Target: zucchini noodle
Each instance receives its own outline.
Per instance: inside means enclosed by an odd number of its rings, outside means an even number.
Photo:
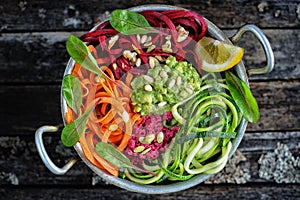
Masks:
[[[158,183],[164,180],[175,181],[185,181],[198,174],[213,174],[218,172],[223,169],[227,162],[229,154],[232,148],[232,144],[231,139],[236,137],[235,131],[241,119],[240,113],[228,91],[228,87],[223,83],[225,79],[219,79],[213,74],[209,73],[202,77],[202,84],[200,89],[190,96],[172,107],[172,113],[177,122],[181,125],[172,143],[164,154],[159,157],[159,166],[155,165],[151,166],[144,164],[146,170],[154,171],[158,176],[147,175],[146,177],[134,174],[138,172],[131,170],[126,170],[125,173],[128,179],[141,184]]]

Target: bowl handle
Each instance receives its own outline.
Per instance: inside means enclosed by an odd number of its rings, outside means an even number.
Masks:
[[[236,32],[236,34],[230,38],[233,44],[235,44],[240,40],[242,36],[245,32],[249,32],[253,33],[256,38],[258,39],[262,46],[266,56],[266,61],[267,63],[265,67],[250,69],[248,71],[249,76],[254,75],[261,75],[266,74],[272,71],[274,67],[274,63],[275,64],[273,51],[269,42],[263,31],[256,26],[251,24],[243,26]]]
[[[49,126],[45,125],[47,126],[43,126],[37,129],[35,133],[35,141],[37,148],[39,154],[46,167],[53,173],[57,175],[62,175],[66,173],[76,162],[79,159],[73,158],[66,164],[61,168],[57,167],[52,161],[48,155],[44,146],[43,139],[42,141],[42,136],[44,132],[57,132],[59,128],[59,126]]]

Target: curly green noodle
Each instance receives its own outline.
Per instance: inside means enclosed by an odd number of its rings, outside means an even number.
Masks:
[[[189,179],[198,174],[213,174],[218,172],[223,169],[228,159],[229,153],[232,148],[232,144],[231,139],[236,137],[236,129],[242,117],[232,98],[229,94],[227,86],[223,83],[225,79],[219,79],[213,74],[208,74],[202,77],[202,83],[200,89],[190,96],[172,107],[173,116],[178,122],[181,125],[175,137],[166,152],[161,155],[158,159],[158,164],[154,165],[144,165],[146,169],[155,172],[158,176],[153,176],[148,174],[143,176],[138,174],[138,172],[133,170],[126,170],[125,174],[127,178],[134,182],[141,184],[159,183],[165,180],[174,181],[184,181]]]

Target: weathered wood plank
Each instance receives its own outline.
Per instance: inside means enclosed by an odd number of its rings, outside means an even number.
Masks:
[[[2,85],[0,88],[0,104],[4,106],[1,107],[0,124],[0,135],[5,136],[7,135],[32,134],[37,127],[47,124],[54,125],[61,124],[62,122],[60,107],[60,85],[16,86],[8,86]],[[288,82],[282,81],[272,81],[268,82],[255,82],[251,83],[252,90],[254,95],[257,99],[260,108],[261,118],[256,124],[249,124],[247,131],[286,130],[299,130],[300,126],[300,117],[299,113],[300,109],[300,95],[299,91],[300,87],[300,83],[295,81]]]
[[[38,126],[49,124],[56,125],[62,123],[60,111],[60,87],[56,85],[52,86],[46,85],[40,86],[0,86],[0,101],[3,106],[1,106],[0,125],[1,126],[0,135],[21,134],[27,134],[31,135],[35,130]]]
[[[9,188],[5,187],[0,189],[0,194],[4,199],[17,200],[53,199],[98,199],[105,200],[103,199],[118,200],[138,199],[149,200],[165,200],[178,199],[183,200],[198,199],[205,200],[220,199],[224,200],[241,199],[257,200],[258,199],[284,199],[295,200],[299,199],[299,186],[295,185],[285,185],[284,187],[276,185],[249,185],[236,187],[231,185],[221,186],[206,186],[200,185],[191,189],[175,193],[159,195],[151,195],[129,192],[122,189],[114,188],[92,187],[94,188],[60,187],[45,187],[33,188],[27,187]]]
[[[65,43],[68,37],[72,33],[60,32],[54,32],[52,33],[27,33],[5,34],[0,35],[0,46],[4,48],[0,48],[1,77],[0,79],[2,83],[9,82],[38,82],[43,83],[56,82],[60,82],[63,75],[64,69],[69,58],[65,47]]]
[[[84,32],[41,32],[39,33],[4,33],[0,35],[0,46],[10,48],[0,48],[0,83],[22,83],[26,82],[31,83],[60,83],[68,59],[68,55],[65,48],[65,43],[70,33],[79,36]],[[294,30],[285,30],[274,29],[270,30],[263,30],[270,40],[276,58],[276,62],[274,71],[267,75],[250,78],[253,80],[281,79],[296,79],[300,77],[300,48],[300,35]],[[257,41],[251,34],[246,34],[238,44],[245,48],[245,54],[244,61],[246,66],[253,67],[262,67],[265,63],[264,53]],[[230,36],[236,31],[225,31]]]
[[[132,1],[119,1],[115,0],[109,1],[80,1],[72,0],[67,3],[61,1],[55,0],[50,3],[46,1],[29,1],[3,0],[0,9],[0,30],[5,31],[19,31],[62,30],[76,30],[80,29],[89,30],[92,25],[105,17],[107,13],[115,9],[123,9],[139,5],[144,5],[145,1],[138,0]],[[199,12],[204,16],[222,28],[236,28],[246,23],[253,23],[263,27],[274,28],[272,27],[291,28],[299,28],[299,1],[282,1],[278,0],[274,1],[259,1],[261,0],[249,1],[245,0],[239,1],[200,1],[190,0],[186,1],[182,0],[171,1],[163,0],[151,0],[146,2],[147,4],[157,3],[162,4],[176,5]]]
[[[97,176],[80,160],[66,175],[58,176],[51,173],[42,162],[37,152],[33,136],[0,136],[0,185],[19,185],[26,186],[51,185],[53,186],[57,184],[62,185],[99,185],[104,186],[107,184]],[[288,146],[290,151],[296,156],[300,156],[299,151],[300,131],[293,132],[260,132],[252,133],[246,132],[242,142],[239,147],[240,152],[247,158],[243,161],[234,161],[240,168],[244,170],[243,174],[239,171],[234,175],[240,176],[242,183],[274,183],[274,180],[266,180],[259,177],[258,172],[260,168],[258,160],[261,155],[274,150],[279,142]],[[77,155],[74,149],[64,147],[60,141],[59,133],[45,133],[44,138],[44,144],[53,162],[62,167],[66,161]],[[220,176],[212,177],[212,181],[219,183],[227,183],[225,182],[235,183],[236,177],[228,170],[221,173],[226,177],[221,177],[222,180],[216,180]],[[235,167],[230,166],[232,171]]]
[[[300,109],[300,83],[297,81],[286,82],[282,81],[271,81],[269,82],[254,82],[250,84],[253,94],[256,98],[260,109],[261,117],[259,121],[255,124],[249,124],[248,130],[254,131],[267,130],[299,130],[300,122],[300,118],[298,118],[299,113]]]

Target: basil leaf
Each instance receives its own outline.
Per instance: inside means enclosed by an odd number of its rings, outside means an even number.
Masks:
[[[110,23],[114,29],[115,29],[121,33],[126,35],[133,34],[145,34],[151,32],[157,32],[156,28],[152,28],[144,16],[138,13],[126,10],[119,10],[119,9],[113,11],[110,16]]]
[[[241,80],[231,72],[230,71],[226,71],[225,73],[226,77],[226,83],[233,98],[238,107],[242,113],[244,118],[248,121],[252,123],[253,123],[257,122],[260,116],[258,105],[256,100],[252,94],[249,87]]]
[[[156,176],[154,173],[140,168],[136,166],[131,163],[128,157],[127,157],[121,152],[112,145],[107,143],[101,142],[99,142],[96,146],[95,150],[102,158],[114,165],[120,168],[124,167],[125,168],[129,168],[136,169],[136,170]]]
[[[72,108],[73,111],[77,114],[80,109],[80,107],[82,103],[82,93],[79,81],[78,80],[75,76],[71,75],[66,75],[63,79],[62,84],[62,88],[64,97],[68,106]]]
[[[70,123],[65,126],[62,132],[61,136],[61,140],[64,145],[68,147],[70,147],[76,144],[84,131],[86,125],[88,121],[91,111],[93,111],[94,107],[93,105],[92,107],[87,110],[80,116],[77,119]]]

